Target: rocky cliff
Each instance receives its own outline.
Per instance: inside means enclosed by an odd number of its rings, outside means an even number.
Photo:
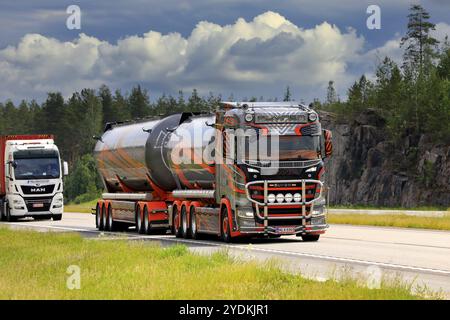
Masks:
[[[450,145],[433,143],[428,135],[417,136],[405,134],[400,143],[392,143],[386,131],[384,119],[373,110],[368,110],[350,122],[337,121],[336,115],[320,111],[323,128],[330,129],[333,134],[333,155],[327,162],[327,181],[330,187],[330,204],[361,204],[365,205],[401,207],[428,206],[450,206]]]

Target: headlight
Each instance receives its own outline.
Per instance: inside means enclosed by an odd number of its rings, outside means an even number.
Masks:
[[[317,120],[317,114],[313,112],[308,114],[310,115],[307,117],[310,119],[308,120],[312,122]]]
[[[312,217],[311,220],[311,225],[324,225],[326,224],[326,220],[325,216],[321,216],[317,217]]]
[[[300,202],[302,198],[300,193],[295,193],[293,197],[294,197],[294,201],[296,202]]]
[[[284,200],[284,195],[280,193],[276,195],[276,200],[278,203],[282,203]]]
[[[317,167],[313,166],[315,167],[308,168],[305,172],[316,172],[317,171]]]
[[[254,216],[253,209],[251,208],[239,208],[237,211],[239,217],[246,218],[253,218]]]
[[[249,173],[259,173],[259,171],[258,170],[254,168],[248,167],[247,169]]]
[[[312,212],[312,216],[314,216],[323,215],[325,210],[325,206],[317,206],[316,208],[315,206]]]
[[[292,202],[293,198],[293,195],[291,193],[287,193],[285,196],[285,201],[288,202]]]
[[[248,122],[251,122],[253,119],[253,114],[249,113],[248,112],[245,116],[245,120]]]
[[[12,207],[17,210],[21,210],[25,209],[23,200],[21,199],[13,199],[12,202]]]
[[[275,202],[276,198],[275,194],[269,194],[267,197],[267,199],[269,203],[273,203]]]
[[[63,205],[63,198],[61,197],[57,197],[59,198],[55,198],[53,203],[53,207],[56,208],[61,208]]]

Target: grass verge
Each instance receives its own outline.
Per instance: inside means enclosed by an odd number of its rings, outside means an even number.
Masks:
[[[424,217],[404,215],[379,215],[357,214],[328,214],[328,222],[332,224],[344,224],[359,225],[382,226],[393,227],[416,228],[441,230],[450,230],[450,213],[442,217]]]
[[[398,282],[383,282],[380,289],[370,289],[363,287],[359,281],[350,278],[339,282],[332,280],[321,282],[311,280],[284,272],[274,264],[260,264],[233,260],[223,252],[210,256],[200,256],[190,253],[185,246],[175,246],[164,248],[144,242],[131,242],[119,240],[105,241],[87,240],[76,234],[44,233],[29,231],[14,231],[0,227],[0,267],[3,275],[0,279],[0,299],[422,299],[421,295],[417,296],[410,293],[411,286]],[[72,265],[80,266],[81,274],[81,289],[69,290],[66,285],[69,275],[66,269]]]
[[[64,212],[68,212],[87,213],[91,213],[91,208],[95,208],[97,203],[97,200],[92,200],[92,201],[80,203],[79,204],[71,203],[64,205]]]
[[[450,213],[450,207],[436,206],[421,206],[408,208],[400,207],[385,207],[366,205],[354,205],[348,204],[350,205],[336,205],[330,206],[330,209],[352,209],[373,210],[400,210],[421,211],[449,211]]]

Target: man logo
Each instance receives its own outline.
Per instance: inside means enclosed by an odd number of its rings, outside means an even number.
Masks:
[[[33,192],[45,192],[45,188],[31,188],[30,191]]]

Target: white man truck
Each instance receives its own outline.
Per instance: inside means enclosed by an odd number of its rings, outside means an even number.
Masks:
[[[0,136],[0,213],[2,219],[10,222],[25,217],[32,217],[36,219],[46,219],[61,220],[63,211],[63,182],[62,177],[68,173],[67,163],[61,161],[59,152],[52,135],[44,134],[37,135],[12,135]]]

